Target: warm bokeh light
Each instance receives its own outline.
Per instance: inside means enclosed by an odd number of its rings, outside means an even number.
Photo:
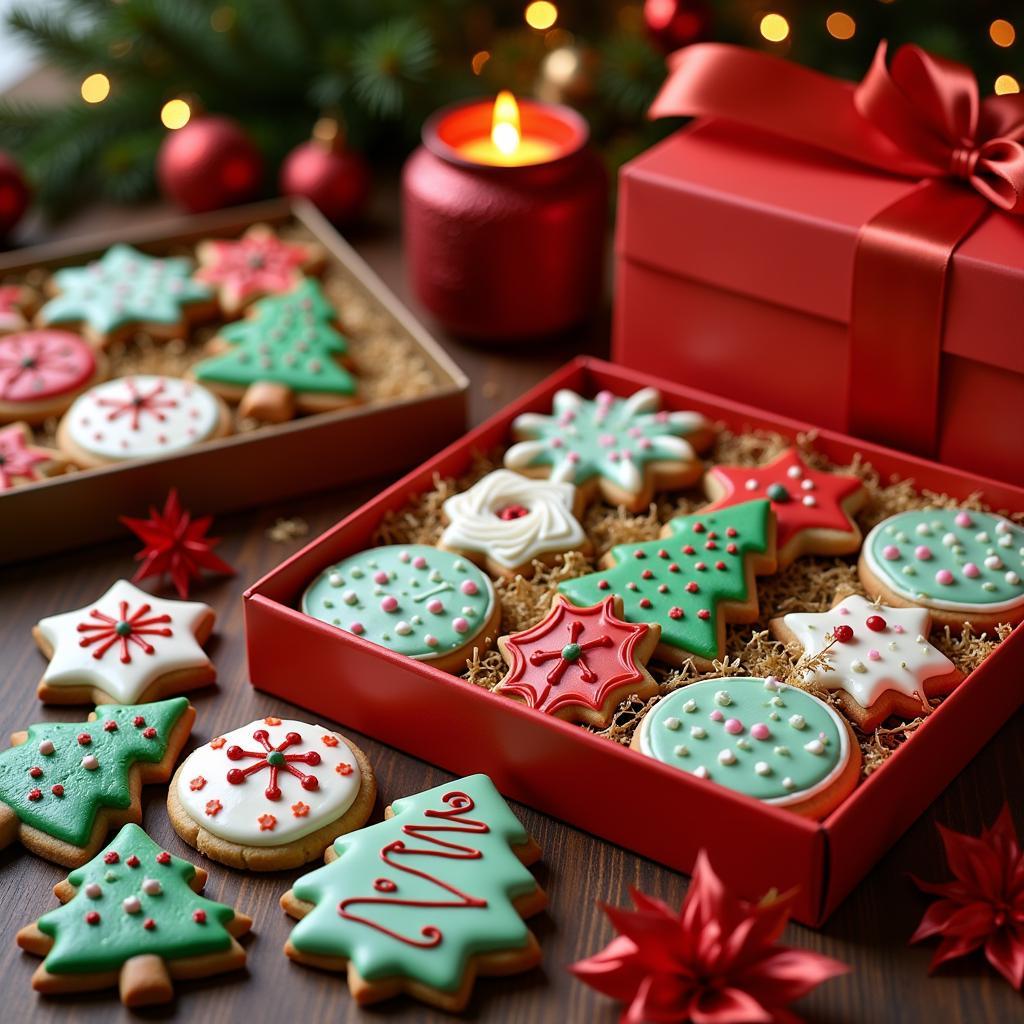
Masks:
[[[836,11],[829,15],[826,21],[826,28],[830,35],[839,40],[848,40],[854,36],[856,29],[856,24],[853,18],[844,12]]]
[[[101,73],[94,73],[86,77],[81,84],[81,97],[88,103],[95,104],[101,102],[107,98],[110,92],[110,82],[108,77]]]
[[[994,85],[994,90],[997,95],[1004,95],[1020,93],[1021,87],[1017,79],[1008,74],[1001,74],[996,79]]]
[[[492,115],[491,139],[495,147],[503,154],[507,156],[515,152],[519,145],[521,136],[519,107],[513,94],[503,89],[496,98]]]
[[[534,0],[525,8],[524,17],[527,24],[532,28],[539,30],[545,30],[550,28],[556,23],[558,16],[558,10],[555,4],[545,0]]]
[[[471,65],[474,75],[481,75],[487,62],[491,59],[491,55],[489,51],[485,50],[481,50],[474,54],[471,61]]]
[[[770,13],[763,16],[760,22],[760,32],[763,38],[771,42],[781,42],[789,36],[790,28],[787,19],[778,13]]]
[[[996,19],[991,24],[989,28],[989,34],[992,42],[1001,47],[1009,47],[1014,43],[1016,36],[1015,28],[1010,22],[1004,19]]]
[[[184,127],[188,122],[191,116],[191,110],[187,102],[181,99],[172,99],[164,104],[160,113],[160,120],[166,128],[174,130]]]

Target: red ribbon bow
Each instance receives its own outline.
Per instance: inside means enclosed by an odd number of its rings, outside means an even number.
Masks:
[[[920,180],[914,189],[874,217],[861,231],[855,257],[850,330],[849,425],[852,432],[929,454],[936,450],[941,342],[947,273],[954,250],[992,210],[1024,215],[1024,95],[993,96],[981,101],[975,76],[965,66],[929,54],[916,46],[902,46],[888,64],[883,41],[863,81],[855,86],[772,56],[724,44],[696,44],[671,55],[669,77],[649,111],[652,118],[684,115],[723,118],[819,149],[886,172]],[[903,387],[904,400],[896,410],[875,383],[882,378]]]

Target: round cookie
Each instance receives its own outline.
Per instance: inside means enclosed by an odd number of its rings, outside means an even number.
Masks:
[[[178,452],[201,442],[230,433],[231,424],[229,411],[222,401],[201,385],[174,377],[154,375],[137,375],[111,380],[93,387],[77,398],[60,422],[57,435],[58,445],[72,461],[83,467],[97,467],[130,459],[156,457]]]
[[[488,649],[494,640],[500,620],[500,607],[490,580],[475,564],[453,553],[425,545],[389,545],[366,550],[328,567],[309,585],[302,597],[302,610],[309,615],[385,647],[447,671],[459,671],[474,648]]]
[[[204,855],[230,866],[252,870],[278,870],[296,867],[321,857],[326,847],[339,836],[361,827],[371,814],[376,794],[376,783],[367,757],[350,740],[321,726],[269,716],[219,737],[193,751],[177,770],[168,792],[168,813],[178,835]]]
[[[0,336],[0,423],[21,420],[34,425],[65,411],[74,398],[106,376],[106,359],[79,336],[63,330],[35,329]]]
[[[984,512],[932,508],[899,513],[874,526],[864,543],[858,566],[859,577],[870,594],[881,597],[887,604],[928,608],[935,624],[959,631],[966,620],[977,630],[991,629],[1000,622],[1014,625],[1024,619],[1024,529],[1001,516]]]
[[[660,700],[643,719],[630,745],[650,757],[753,798],[814,818],[823,818],[853,790],[860,775],[861,755],[850,726],[826,703],[803,690],[770,678],[731,677],[704,680],[679,688]]]

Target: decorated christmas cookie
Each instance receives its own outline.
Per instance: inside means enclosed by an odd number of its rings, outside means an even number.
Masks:
[[[509,668],[495,691],[543,712],[571,721],[588,723],[602,728],[608,726],[618,705],[633,694],[644,700],[658,694],[658,686],[645,667],[659,641],[661,629],[657,624],[629,623],[622,620],[622,599],[612,596],[591,607],[576,607],[558,595],[548,615],[530,629],[498,638],[498,646]]]
[[[33,289],[20,285],[0,285],[0,334],[23,330],[28,327],[30,318],[38,307],[38,296]]]
[[[489,578],[467,559],[427,545],[394,545],[373,548],[347,558],[323,571],[304,592],[301,608],[305,613],[375,643],[447,671],[459,671],[474,648],[486,650],[494,641],[501,611]]]
[[[859,478],[814,470],[806,464],[795,449],[788,449],[771,462],[761,467],[735,467],[716,465],[709,470],[705,478],[705,485],[712,502],[708,509],[726,508],[757,498],[769,498],[776,516],[779,570],[785,568],[802,555],[840,555],[857,551],[861,542],[861,532],[852,517],[866,499],[867,493]]]
[[[76,396],[106,376],[106,359],[78,336],[62,330],[35,329],[0,336],[0,421],[21,420],[35,425],[62,413]]]
[[[357,381],[343,364],[348,345],[335,326],[336,314],[315,280],[305,279],[293,292],[257,301],[242,321],[225,326],[209,345],[215,354],[192,367],[192,375],[228,400],[239,403],[240,415],[268,422],[288,421],[297,411],[313,413],[332,410],[357,401]]]
[[[231,428],[230,414],[222,401],[205,388],[194,382],[166,376],[138,375],[111,380],[93,387],[77,398],[60,422],[57,437],[61,449],[79,466],[94,467],[139,458],[151,458],[175,453],[200,443],[229,433]]]
[[[630,745],[648,756],[748,796],[812,817],[823,818],[855,788],[861,765],[861,754],[850,727],[827,703],[802,690],[770,678],[728,677],[704,680],[681,687],[656,703],[635,732]]]
[[[304,274],[316,272],[323,264],[325,255],[322,247],[314,243],[284,242],[268,226],[260,224],[251,227],[238,239],[219,239],[202,241],[197,248],[199,267],[193,275],[195,279],[217,288],[221,310],[227,317],[234,317],[254,300],[291,291],[302,281]]]
[[[674,518],[664,527],[661,539],[615,546],[605,557],[606,570],[562,582],[558,589],[574,604],[588,607],[612,595],[622,599],[624,617],[628,622],[657,623],[662,629],[655,657],[678,665],[692,659],[696,667],[706,670],[723,655],[725,623],[755,621],[759,611],[754,576],[775,571],[775,518],[768,501],[758,500],[715,512],[705,512]]]
[[[0,753],[0,847],[18,840],[37,855],[68,867],[85,863],[101,847],[110,830],[128,821],[141,822],[141,784],[164,782],[170,777],[175,761],[188,738],[195,713],[184,696],[154,703],[123,706],[105,705],[97,708],[85,723],[40,723],[12,735],[12,747]]]
[[[772,633],[784,642],[797,641],[809,656],[827,649],[830,669],[809,671],[806,679],[835,693],[845,713],[865,732],[870,732],[892,714],[911,718],[928,711],[927,698],[949,693],[963,677],[953,663],[929,643],[930,615],[925,609],[886,606],[872,602],[858,595],[850,595],[825,613],[792,613],[771,622]]]
[[[201,648],[213,628],[216,613],[206,604],[162,599],[153,596],[120,579],[103,596],[79,609],[44,618],[32,630],[39,649],[50,661],[37,690],[40,699],[48,703],[134,703],[179,693],[212,683],[216,677],[214,666]]]
[[[111,247],[101,258],[82,267],[62,268],[53,274],[50,290],[56,295],[43,305],[36,318],[42,326],[61,326],[79,331],[100,347],[117,340],[123,340],[138,332],[144,332],[154,338],[167,339],[184,337],[191,322],[208,317],[216,312],[216,300],[212,289],[206,284],[192,280],[192,262],[184,258],[155,258],[122,243]]]
[[[207,873],[159,848],[138,825],[128,823],[102,852],[53,888],[63,906],[18,931],[17,942],[22,949],[45,959],[32,977],[33,988],[47,994],[64,994],[119,987],[122,1002],[130,1008],[168,1002],[173,998],[173,979],[197,979],[244,967],[247,954],[235,939],[249,931],[251,919],[227,906],[198,895],[205,886]]]
[[[866,589],[889,604],[921,606],[930,609],[934,623],[959,631],[966,621],[979,630],[992,628],[999,623],[1015,624],[1024,619],[1024,528],[1000,516],[982,512],[933,508],[896,513],[873,528],[865,541],[857,569]]]
[[[645,388],[622,400],[603,390],[592,401],[566,389],[555,394],[552,415],[529,413],[518,416],[511,426],[517,442],[505,454],[505,467],[530,475],[573,483],[586,493],[598,490],[606,500],[639,512],[648,506],[655,491],[685,487],[700,478],[704,466],[696,454],[712,441],[712,426],[698,413],[659,411],[660,395],[654,388]]]
[[[584,530],[573,514],[576,490],[570,483],[531,479],[509,470],[497,470],[486,475],[469,489],[450,498],[442,506],[448,524],[440,540],[440,546],[463,554],[482,564],[494,575],[532,575],[534,560],[551,563],[559,555],[571,550],[588,550],[590,545]]]
[[[0,427],[0,494],[26,484],[33,483],[64,472],[68,466],[68,460],[56,449],[35,445],[30,427],[23,421]]]
[[[231,866],[251,870],[280,870],[299,866],[322,856],[326,847],[340,835],[362,826],[372,811],[377,787],[366,756],[350,741],[322,726],[268,717],[218,737],[191,753],[179,768],[168,792],[168,813],[178,835],[204,855]]]
[[[328,865],[300,878],[280,900],[287,913],[300,919],[284,949],[290,958],[319,968],[346,972],[350,989],[357,1003],[371,1003],[405,992],[445,1010],[458,1011],[467,1004],[476,975],[508,974],[529,969],[540,962],[540,947],[522,919],[543,909],[547,899],[526,867],[540,858],[540,851],[485,775],[474,775],[393,803],[386,821],[339,838],[327,852]]]

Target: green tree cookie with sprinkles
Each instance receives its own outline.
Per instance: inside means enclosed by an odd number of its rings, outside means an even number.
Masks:
[[[193,376],[229,401],[238,402],[240,415],[268,422],[282,422],[292,418],[297,411],[312,413],[332,410],[357,401],[357,381],[342,363],[348,349],[345,337],[335,328],[336,314],[316,281],[307,278],[294,290],[283,295],[267,297],[254,303],[243,320],[224,326],[210,344],[213,355],[192,367]]]
[[[20,930],[16,939],[21,949],[45,958],[32,977],[33,988],[47,994],[63,994],[119,987],[122,1002],[130,1008],[167,1002],[173,998],[173,978],[199,978],[244,967],[246,954],[236,939],[250,930],[251,920],[232,908],[200,896],[208,874],[162,849],[136,824],[127,824],[104,850],[53,888],[63,905]]]
[[[350,990],[357,1003],[371,1003],[405,992],[445,1010],[458,1011],[468,1003],[475,975],[508,974],[534,967],[540,960],[540,947],[522,919],[545,908],[546,898],[527,867],[540,857],[540,851],[486,775],[476,775],[394,802],[385,821],[338,838],[327,853],[328,865],[300,878],[280,900],[285,911],[299,919],[284,950],[293,960],[329,970],[346,971]]]
[[[769,501],[756,500],[724,509],[674,518],[664,527],[660,540],[617,545],[604,557],[605,570],[561,583],[558,590],[576,605],[591,606],[612,595],[623,600],[623,618],[629,622],[656,623],[661,627],[661,639],[654,657],[677,665],[691,659],[697,668],[708,671],[713,661],[723,657],[726,623],[755,621],[759,610],[754,576],[776,571],[775,517]]]
[[[898,513],[875,526],[865,540],[858,565],[860,579],[869,593],[890,605],[923,607],[930,610],[933,626],[947,626],[959,632],[966,621],[976,630],[990,630],[1000,623],[1015,625],[1024,619],[1024,527],[993,513],[959,509],[927,508]]]
[[[127,822],[141,822],[141,785],[165,781],[171,776],[175,762],[188,738],[196,713],[184,696],[158,702],[135,705],[102,705],[83,723],[52,722],[36,724],[12,736],[12,747],[0,753],[0,848],[17,840],[38,855],[67,867],[84,864],[101,847],[111,829]]]
[[[211,316],[217,309],[215,294],[209,286],[192,278],[193,265],[190,259],[181,257],[163,258],[152,257],[124,244],[117,244],[108,249],[101,258],[82,267],[70,267],[57,270],[50,281],[54,297],[44,304],[36,318],[44,326],[62,326],[78,330],[100,348],[139,332],[161,339],[181,338],[187,334],[190,323]]]

